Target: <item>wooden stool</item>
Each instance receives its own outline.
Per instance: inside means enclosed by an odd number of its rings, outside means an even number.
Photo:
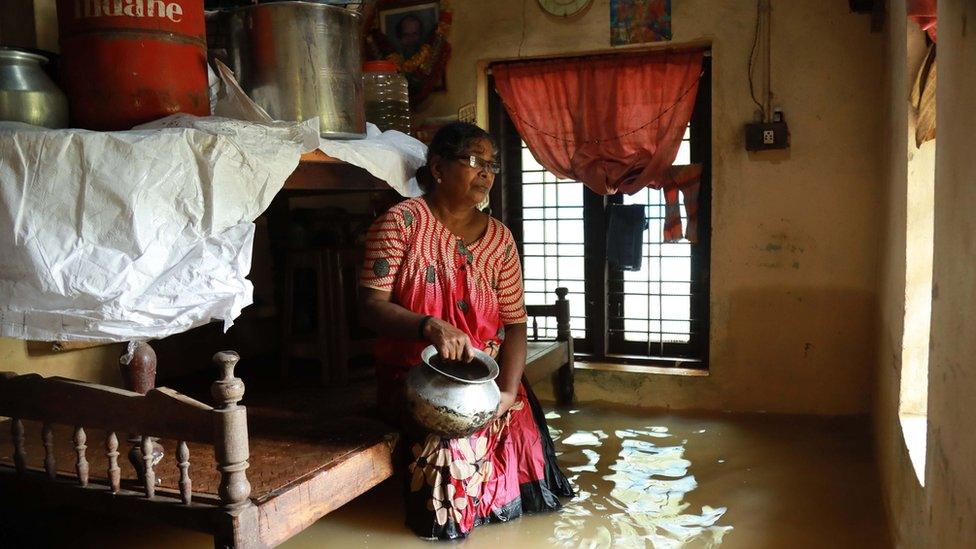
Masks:
[[[300,358],[318,360],[321,366],[321,379],[323,383],[345,384],[346,372],[333,371],[332,365],[338,357],[333,356],[337,346],[338,331],[345,329],[344,322],[335,320],[339,317],[334,310],[336,301],[333,295],[336,287],[341,288],[341,273],[337,272],[335,252],[325,249],[309,249],[311,250],[289,251],[286,256],[284,274],[284,307],[281,325],[282,331],[281,377],[288,378],[291,358]],[[311,271],[314,287],[313,306],[311,310],[315,317],[314,329],[308,333],[297,335],[294,331],[296,276],[302,270]]]
[[[308,250],[288,252],[285,263],[284,280],[284,316],[282,320],[282,345],[281,376],[287,378],[290,358],[317,359],[321,365],[321,378],[323,383],[339,387],[349,383],[349,365],[351,357],[362,357],[372,354],[374,339],[370,337],[351,337],[350,323],[358,323],[358,315],[349,313],[356,311],[358,296],[358,271],[363,259],[363,250],[359,248],[321,248]],[[304,269],[314,273],[314,309],[316,321],[315,328],[311,333],[300,335],[294,334],[295,294],[295,274]]]

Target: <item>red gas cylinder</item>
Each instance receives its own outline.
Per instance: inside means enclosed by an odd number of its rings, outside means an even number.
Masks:
[[[57,0],[64,87],[68,96],[73,126],[97,130],[121,130],[179,112],[205,116],[210,114],[206,62],[206,35],[202,0]]]

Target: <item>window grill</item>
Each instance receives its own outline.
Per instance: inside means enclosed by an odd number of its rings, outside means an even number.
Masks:
[[[611,352],[659,357],[690,356],[689,349],[683,349],[703,330],[703,323],[692,314],[692,301],[701,294],[692,265],[692,244],[683,238],[680,242],[666,243],[662,241],[665,206],[662,192],[654,189],[643,189],[636,194],[622,196],[622,204],[644,204],[648,227],[644,234],[642,269],[638,271],[610,271],[608,283],[608,328],[609,348]],[[690,125],[686,130],[674,165],[691,164],[691,130]],[[682,223],[686,226],[686,213],[682,195],[679,194]]]
[[[521,145],[523,274],[526,304],[551,304],[555,299],[554,291],[558,287],[566,287],[569,291],[572,333],[574,338],[584,338],[586,334],[584,275],[584,238],[583,185],[576,181],[560,179],[543,168],[533,157],[523,141]],[[556,336],[556,323],[554,318],[539,318],[539,337],[551,338]]]

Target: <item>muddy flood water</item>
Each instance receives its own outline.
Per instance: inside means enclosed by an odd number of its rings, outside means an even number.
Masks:
[[[509,523],[476,528],[468,539],[458,542],[432,542],[416,539],[403,525],[403,507],[395,480],[380,485],[281,545],[286,548],[353,547],[430,548],[459,545],[469,549],[507,549],[540,547],[769,548],[890,548],[866,422],[862,420],[760,415],[707,415],[672,414],[590,405],[547,413],[561,465],[578,492],[558,513],[527,516]],[[17,528],[45,532],[44,542],[66,540],[71,547],[171,547],[186,549],[213,547],[209,536],[148,523],[128,523],[97,516],[58,510],[19,518]]]

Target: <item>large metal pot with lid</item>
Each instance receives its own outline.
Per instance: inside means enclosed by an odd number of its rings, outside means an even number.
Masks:
[[[365,125],[361,53],[361,16],[358,12],[326,2],[302,1],[279,1],[247,6],[222,14],[218,23],[229,63],[245,92],[274,118],[280,120],[301,121],[319,116],[321,136],[336,139],[361,138],[365,136]]]
[[[49,61],[42,55],[21,49],[9,47],[0,47],[0,121],[14,121],[51,128],[65,128],[68,124],[68,108],[66,96],[46,74],[41,66]]]
[[[433,433],[450,438],[464,437],[483,427],[492,420],[500,402],[500,392],[494,380],[499,373],[499,366],[492,357],[480,350],[474,350],[474,360],[468,363],[457,362],[451,363],[442,360],[434,346],[428,346],[422,353],[423,364],[413,367],[408,374],[405,383],[405,395],[408,409],[413,419],[421,426]]]

